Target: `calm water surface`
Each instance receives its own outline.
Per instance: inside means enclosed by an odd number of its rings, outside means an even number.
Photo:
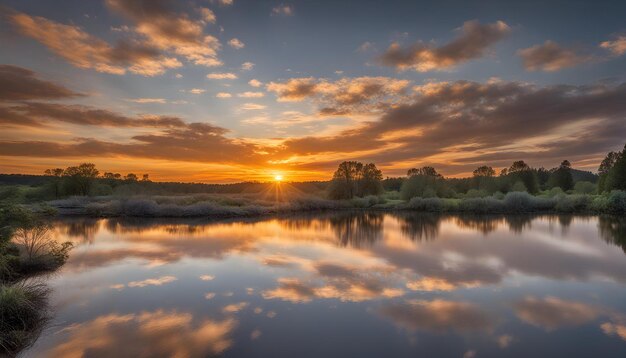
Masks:
[[[522,216],[493,217],[443,216],[417,214],[339,213],[246,221],[218,222],[169,220],[77,219],[55,222],[55,236],[77,243],[67,264],[49,280],[55,317],[33,348],[23,354],[28,357],[197,357],[214,356],[237,357],[556,357],[626,357],[626,220],[617,218],[553,216],[530,217]]]

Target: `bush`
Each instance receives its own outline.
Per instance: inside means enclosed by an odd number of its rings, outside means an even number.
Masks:
[[[569,213],[574,212],[582,212],[588,210],[592,201],[590,197],[586,195],[564,195],[557,197],[557,201],[555,206],[555,210],[561,212],[567,212]]]
[[[0,286],[0,352],[4,351],[8,355],[14,355],[23,349],[30,346],[36,340],[48,319],[48,298],[49,290],[44,284],[28,283],[21,283],[12,285],[4,285]]]
[[[553,209],[554,205],[554,201],[550,199],[535,197],[525,192],[509,192],[503,200],[507,212],[520,213],[524,213],[538,211],[545,211]]]
[[[591,194],[595,193],[597,188],[596,184],[586,181],[578,181],[574,186],[574,192],[578,194]]]
[[[411,199],[407,205],[408,210],[409,209],[421,211],[436,212],[440,212],[444,211],[444,201],[439,198],[423,198],[418,197]]]
[[[458,207],[460,211],[475,213],[500,213],[505,211],[505,207],[504,202],[493,197],[489,197],[485,198],[472,198],[463,200],[460,202]]]
[[[605,209],[607,212],[617,214],[626,213],[626,191],[621,191],[613,190],[609,195],[607,200]]]

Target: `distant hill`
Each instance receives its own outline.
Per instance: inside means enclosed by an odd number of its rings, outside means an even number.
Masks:
[[[598,181],[599,177],[598,175],[593,173],[589,171],[585,171],[576,169],[571,169],[571,172],[574,182],[582,181],[586,181],[590,182],[595,183]]]

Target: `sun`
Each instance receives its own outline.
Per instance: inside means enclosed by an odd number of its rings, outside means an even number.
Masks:
[[[274,176],[274,180],[277,182],[279,182],[283,180],[283,175],[278,174]]]

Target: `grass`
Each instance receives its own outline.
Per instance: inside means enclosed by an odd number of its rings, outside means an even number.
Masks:
[[[49,318],[48,300],[49,290],[44,284],[31,282],[23,282],[10,285],[4,285],[0,286],[0,348],[9,355],[14,355],[18,352],[32,345],[39,335]]]

